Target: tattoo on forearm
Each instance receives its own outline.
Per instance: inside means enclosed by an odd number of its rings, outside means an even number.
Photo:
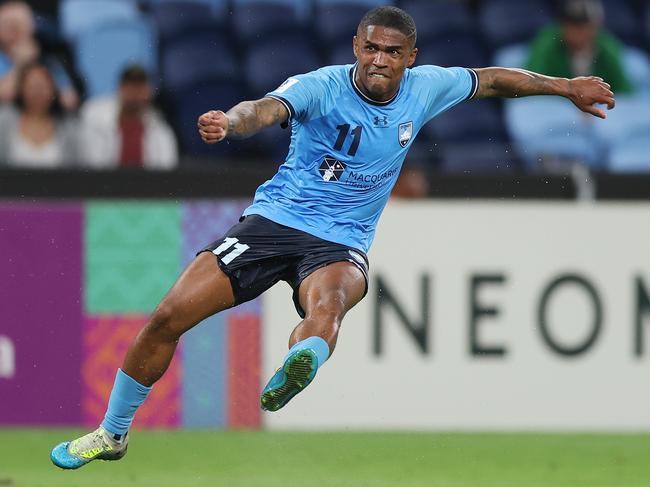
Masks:
[[[522,97],[536,95],[563,95],[562,83],[562,79],[550,77],[522,69],[492,68],[486,68],[481,70],[477,70],[479,74],[479,90],[476,97],[478,98],[494,96],[505,97]]]
[[[271,125],[284,121],[288,115],[286,108],[278,101],[270,98],[263,98],[259,100],[242,102],[230,109],[227,113],[229,119],[228,138],[239,139],[246,138]]]

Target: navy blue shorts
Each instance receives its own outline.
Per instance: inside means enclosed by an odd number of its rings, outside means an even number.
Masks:
[[[293,288],[293,301],[299,315],[304,318],[305,314],[299,302],[298,290],[302,281],[314,271],[331,263],[345,261],[355,264],[361,271],[365,277],[367,293],[369,263],[366,254],[354,248],[321,239],[305,232],[281,225],[259,215],[247,215],[228,231],[225,236],[206,247],[201,252],[209,251],[216,255],[220,267],[231,281],[235,299],[235,305],[254,299],[281,280],[286,282]]]

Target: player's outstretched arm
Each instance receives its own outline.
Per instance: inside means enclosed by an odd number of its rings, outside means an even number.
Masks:
[[[474,98],[495,97],[519,97],[539,95],[554,95],[566,97],[570,100],[582,111],[604,119],[607,114],[601,109],[597,108],[594,104],[605,104],[609,110],[615,107],[614,95],[609,84],[602,79],[594,76],[572,78],[572,79],[552,77],[521,69],[516,69],[492,67],[488,68],[476,69],[479,81],[479,88]]]
[[[209,144],[217,143],[226,138],[241,139],[249,137],[266,127],[283,122],[288,118],[289,114],[285,106],[277,100],[268,97],[257,100],[241,102],[225,113],[219,110],[212,110],[201,115],[198,119],[198,129],[203,141]]]

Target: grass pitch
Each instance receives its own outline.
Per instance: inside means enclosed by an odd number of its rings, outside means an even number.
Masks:
[[[127,456],[119,462],[95,462],[76,471],[62,471],[50,464],[49,451],[55,443],[79,435],[77,430],[10,430],[0,430],[0,486],[25,487],[114,487],[118,486],[187,487],[278,487],[282,486],[373,487],[638,487],[650,485],[650,435],[480,434],[370,433],[184,432],[154,431],[133,433]]]

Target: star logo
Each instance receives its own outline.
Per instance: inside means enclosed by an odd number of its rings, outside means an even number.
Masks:
[[[320,166],[319,171],[324,181],[339,181],[342,175],[346,168],[346,165],[342,162],[330,156],[326,156]]]

